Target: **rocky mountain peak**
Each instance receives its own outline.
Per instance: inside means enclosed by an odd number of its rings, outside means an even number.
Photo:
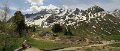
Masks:
[[[86,10],[88,12],[94,13],[99,12],[105,11],[104,10],[104,9],[96,5],[95,5],[91,7]]]
[[[117,21],[119,20],[115,18],[117,12],[117,16],[119,12],[120,14],[120,12],[117,11],[119,10],[115,10],[115,16],[113,16],[113,15],[108,13],[105,11],[104,10],[104,9],[100,7],[95,5],[96,6],[93,6],[89,8],[86,10],[80,10],[79,8],[73,9],[61,9],[63,8],[59,9],[49,10],[44,10],[37,13],[31,14],[25,14],[31,17],[27,17],[26,15],[26,20],[27,18],[26,23],[26,24],[31,25],[36,24],[34,25],[38,25],[44,27],[51,27],[51,26],[55,24],[53,23],[58,23],[62,25],[67,25],[76,26],[74,27],[80,26],[84,24],[88,24],[88,25],[93,23],[97,23],[94,25],[98,24],[99,26],[100,22],[102,26],[102,22],[104,24],[108,24],[106,23],[110,22],[110,24],[116,24],[120,23],[118,22]],[[117,23],[115,23],[115,22],[117,22]],[[29,20],[31,21],[28,21]]]
[[[80,11],[79,8],[76,8],[74,12],[75,14],[79,14]]]
[[[120,18],[120,9],[117,9],[113,11],[113,16]]]

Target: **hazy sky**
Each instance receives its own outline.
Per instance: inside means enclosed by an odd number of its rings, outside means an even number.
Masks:
[[[120,8],[120,0],[0,0],[0,10],[2,10],[2,3],[3,3],[7,2],[10,6],[10,8],[12,11],[12,13],[17,10],[20,10],[25,13],[34,12],[40,11],[42,9],[46,8],[47,9],[62,8],[74,8],[87,9],[89,7],[94,6],[92,5],[97,5],[103,8],[108,11],[112,11],[112,10]]]

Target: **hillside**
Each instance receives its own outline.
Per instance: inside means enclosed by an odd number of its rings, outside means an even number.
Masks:
[[[112,14],[100,7],[95,5],[96,6],[93,6],[89,8],[86,10],[81,10],[77,8],[75,9],[61,9],[47,10],[43,10],[37,13],[30,14],[26,14],[26,21],[27,25],[35,25],[33,24],[40,26],[44,28],[51,27],[55,24],[56,24],[56,23],[61,25],[64,26],[70,26],[73,34],[93,34],[91,35],[98,34],[103,34],[107,35],[114,34],[120,34],[120,19],[118,19],[117,15],[116,17],[114,13],[117,13],[117,11]]]

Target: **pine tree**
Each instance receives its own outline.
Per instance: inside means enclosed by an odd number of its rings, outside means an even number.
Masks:
[[[62,32],[62,26],[59,25],[61,24],[54,24],[52,28],[52,31],[55,33]]]
[[[14,15],[14,21],[16,24],[16,31],[18,32],[20,37],[22,37],[22,31],[25,30],[25,18],[23,14],[22,15],[21,11],[16,11]]]

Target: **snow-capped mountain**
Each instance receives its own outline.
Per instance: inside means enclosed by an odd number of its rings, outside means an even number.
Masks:
[[[75,26],[79,26],[84,22],[89,24],[92,23],[96,23],[97,24],[98,23],[99,25],[100,22],[107,21],[113,22],[113,24],[118,24],[115,22],[117,21],[115,16],[114,18],[114,16],[110,14],[102,8],[98,6],[94,5],[96,6],[91,7],[86,10],[81,10],[77,8],[75,9],[57,9],[49,10],[45,9],[37,13],[28,14],[24,15],[26,16],[26,24],[29,25],[34,25],[32,24],[38,25],[44,27],[46,27],[54,25],[56,23],[60,23],[58,24],[69,26],[67,25]],[[96,27],[94,26],[93,26],[94,28]]]
[[[117,9],[113,11],[113,16],[120,18],[120,9]]]

